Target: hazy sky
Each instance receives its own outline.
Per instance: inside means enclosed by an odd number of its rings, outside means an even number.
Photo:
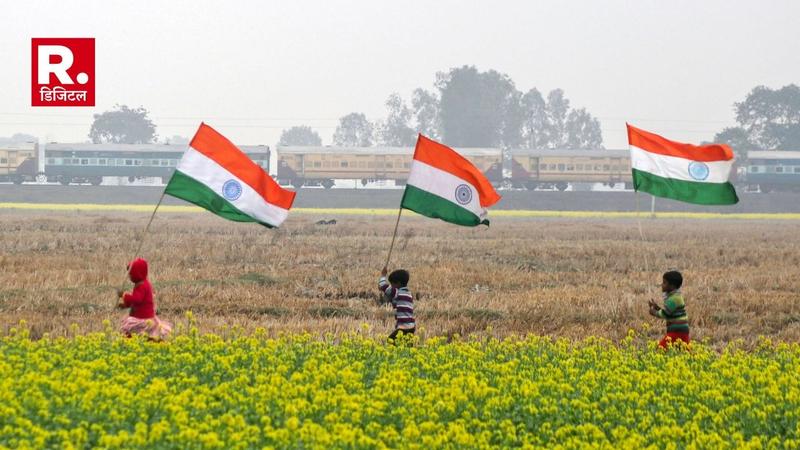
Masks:
[[[394,91],[409,99],[414,87],[431,88],[436,72],[467,64],[508,74],[523,93],[534,86],[543,92],[562,87],[573,106],[582,107],[601,119],[606,147],[625,148],[624,120],[682,141],[709,140],[717,130],[733,123],[732,105],[758,84],[774,87],[800,82],[800,1],[431,1],[114,1],[30,1],[4,1],[0,26],[0,137],[22,132],[57,142],[86,141],[92,114],[106,110],[118,103],[148,108],[161,136],[192,135],[202,119],[238,143],[275,145],[283,128],[300,124],[312,125],[328,144],[340,116],[357,110],[373,120],[385,116],[384,100]],[[96,37],[97,108],[34,108],[30,106],[30,39],[34,37]]]

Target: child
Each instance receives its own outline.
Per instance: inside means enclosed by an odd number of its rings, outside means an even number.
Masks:
[[[685,302],[680,290],[684,279],[679,271],[670,271],[663,274],[662,281],[662,289],[664,301],[664,307],[659,306],[654,300],[649,301],[650,308],[649,313],[653,316],[666,320],[667,332],[663,339],[659,343],[659,348],[666,348],[669,342],[681,341],[688,345],[690,341],[689,333],[688,316],[685,309]]]
[[[389,276],[387,282],[387,269],[385,266],[381,272],[381,276],[379,279],[379,288],[388,302],[390,301],[395,310],[395,316],[396,322],[394,331],[389,336],[389,342],[394,343],[398,334],[414,334],[415,330],[415,321],[413,313],[413,299],[411,294],[407,287],[410,276],[408,271],[404,270],[395,270]]]
[[[139,258],[130,263],[128,267],[130,280],[135,284],[132,293],[124,293],[121,289],[117,293],[120,300],[118,308],[130,308],[130,315],[121,322],[121,330],[128,338],[134,333],[146,334],[151,340],[159,340],[167,336],[171,331],[172,327],[168,322],[160,320],[156,315],[151,284],[147,281],[148,267],[146,260]]]

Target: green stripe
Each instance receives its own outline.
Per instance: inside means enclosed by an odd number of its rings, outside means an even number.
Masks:
[[[467,226],[476,226],[482,224],[489,225],[489,221],[485,218],[482,222],[479,217],[472,212],[450,201],[429,192],[416,187],[412,185],[407,185],[401,203],[401,207],[431,218],[438,218],[447,222]]]
[[[185,174],[176,170],[165,189],[166,194],[176,197],[206,209],[211,212],[229,220],[240,222],[252,222],[261,224],[269,228],[274,228],[274,226],[267,223],[261,222],[237,209],[235,206],[204,184]]]
[[[735,204],[739,201],[734,188],[729,182],[721,183],[694,182],[661,177],[648,172],[632,169],[634,186],[635,190],[649,193],[655,196],[673,199],[689,203],[709,205],[722,205]]]

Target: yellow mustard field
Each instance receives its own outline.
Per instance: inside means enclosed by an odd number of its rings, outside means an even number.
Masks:
[[[734,342],[720,353],[702,345],[666,351],[636,345],[632,334],[619,344],[593,337],[579,342],[538,337],[431,340],[394,346],[355,333],[321,338],[297,333],[269,339],[263,330],[224,337],[183,331],[165,343],[123,338],[112,332],[32,340],[23,326],[0,338],[0,447],[13,448],[455,448],[520,447],[607,448],[800,448],[800,345],[764,341],[753,351],[739,350]]]

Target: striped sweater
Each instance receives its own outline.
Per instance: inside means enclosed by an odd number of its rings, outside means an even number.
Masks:
[[[658,317],[665,319],[667,327],[667,332],[689,332],[688,316],[685,309],[685,302],[680,290],[676,290],[669,293],[664,293],[664,307],[658,311]]]
[[[415,321],[413,312],[414,308],[413,303],[413,298],[407,287],[393,288],[385,277],[380,277],[379,282],[379,288],[387,301],[390,301],[395,311],[396,329],[410,329],[415,328]]]

